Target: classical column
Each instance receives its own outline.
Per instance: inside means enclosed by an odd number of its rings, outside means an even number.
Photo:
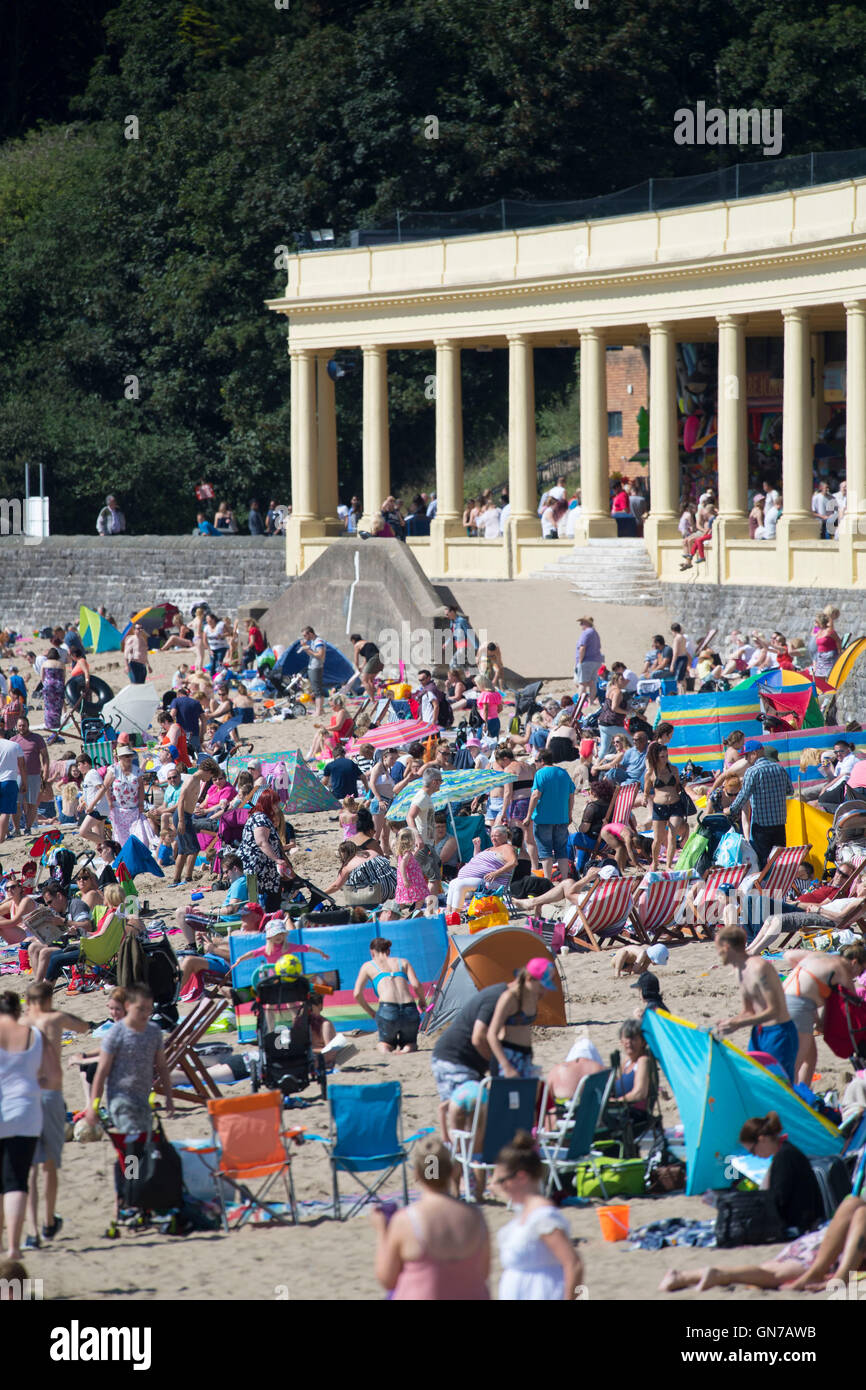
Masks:
[[[676,359],[676,327],[675,323],[655,322],[650,324],[650,381],[649,385],[650,447],[649,471],[650,511],[644,523],[644,537],[655,564],[659,568],[658,542],[663,539],[676,538],[680,481],[679,448],[677,422]]]
[[[575,521],[575,539],[587,540],[593,537],[617,536],[617,527],[610,514],[607,426],[606,352],[604,335],[595,327],[580,329],[580,454],[581,508]]]
[[[532,522],[539,535],[537,512],[537,476],[533,350],[531,338],[524,334],[508,335],[509,351],[509,495],[511,507],[508,523],[526,532],[526,522]]]
[[[321,524],[318,520],[317,442],[315,353],[310,349],[294,349],[290,350],[291,366],[291,468],[292,512],[286,527],[287,573],[298,574],[304,569],[303,538],[319,531]]]
[[[718,495],[719,519],[731,523],[742,523],[744,530],[748,529],[746,504],[748,479],[748,456],[745,317],[737,315],[725,315],[718,318],[718,392],[717,410],[718,430]]]
[[[341,533],[343,528],[336,511],[339,501],[335,384],[327,370],[332,355],[330,351],[316,353],[317,432],[318,510],[323,522],[323,530],[330,534]]]
[[[784,327],[784,371],[783,394],[782,486],[783,512],[777,526],[777,548],[785,548],[790,540],[797,537],[816,538],[820,535],[820,521],[811,513],[814,441],[812,435],[810,336],[808,310],[799,307],[783,311]]]
[[[866,523],[866,427],[866,301],[859,300],[846,303],[847,357],[846,458],[847,506],[844,533],[854,537]]]
[[[459,343],[451,339],[437,339],[435,343],[436,351],[436,463],[437,521],[460,524],[463,510],[463,471],[464,467],[461,368],[461,351]]]
[[[316,408],[316,369],[315,354],[310,350],[302,350],[297,353],[297,391],[298,415],[296,436],[298,457],[297,471],[293,469],[297,491],[293,496],[293,515],[296,520],[304,522],[318,519],[318,485],[317,474],[318,458]]]
[[[369,531],[374,517],[381,511],[382,503],[390,492],[390,467],[388,407],[387,350],[382,344],[363,347],[363,435],[362,448],[363,470],[363,514],[360,529]]]

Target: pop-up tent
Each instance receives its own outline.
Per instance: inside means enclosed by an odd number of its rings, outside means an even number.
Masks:
[[[82,605],[80,611],[79,634],[86,649],[92,650],[94,654],[121,649],[122,639],[120,631],[96,612]]]
[[[326,688],[340,687],[347,683],[356,673],[355,668],[343,654],[333,645],[325,642],[326,652],[323,673],[323,681]],[[308,656],[300,650],[300,642],[296,640],[286,649],[272,668],[274,674],[285,677],[301,672],[306,672],[308,665]]]
[[[270,759],[262,759],[261,764],[262,775],[280,792],[281,800],[285,814],[313,813],[328,810],[339,811],[339,803],[330,791],[317,778],[304,761],[300,753],[294,750]]]
[[[434,1032],[447,1026],[462,1006],[479,990],[498,983],[510,983],[518,970],[534,957],[543,957],[556,965],[555,957],[539,936],[524,928],[510,924],[486,929],[475,934],[455,934],[448,939],[448,954],[437,984],[432,1006],[423,1019],[421,1032]],[[541,992],[536,1023],[540,1026],[566,1027],[565,1003],[560,975],[556,969],[556,990]]]
[[[324,996],[323,1012],[338,1032],[358,1028],[367,1032],[376,1030],[375,1021],[354,1000],[352,990],[361,966],[370,960],[369,942],[377,936],[385,935],[392,943],[391,956],[410,961],[429,998],[433,983],[440,972],[447,948],[447,933],[443,913],[435,917],[398,920],[378,924],[374,922],[304,928],[288,927],[288,941],[317,948],[326,953],[326,959],[304,952],[300,956],[305,974],[314,982],[319,973],[328,992]],[[265,945],[265,935],[234,932],[229,936],[231,963],[247,951]],[[250,1005],[239,1005],[237,1010],[239,1041],[249,1041],[254,1035],[254,1021]],[[241,964],[232,976],[235,988],[240,989],[249,985],[260,958]],[[370,989],[364,993],[368,1001],[375,1009],[376,994]]]
[[[728,1156],[739,1148],[739,1132],[747,1119],[776,1111],[791,1143],[808,1156],[838,1155],[844,1144],[838,1128],[813,1110],[784,1082],[727,1039],[721,1041],[694,1024],[659,1010],[647,1009],[640,1024],[648,1044],[671,1085],[683,1125],[686,1148],[687,1180],[686,1193],[692,1195],[731,1185],[725,1171]]]

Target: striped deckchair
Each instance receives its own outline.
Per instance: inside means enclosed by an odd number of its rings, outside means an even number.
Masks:
[[[765,898],[781,902],[788,898],[792,892],[795,879],[801,862],[809,853],[812,844],[795,846],[777,847],[771,852],[766,865],[752,885],[752,891],[760,893]]]
[[[602,825],[602,830],[609,824],[628,824],[640,786],[637,782],[625,784],[619,787],[609,806]],[[594,848],[591,857],[599,854],[602,841],[600,832]]]
[[[682,929],[675,925],[675,917],[686,897],[690,880],[688,875],[678,875],[674,872],[650,883],[641,883],[632,912],[632,922],[639,938],[647,944],[654,944],[663,932],[681,937]]]
[[[746,875],[746,865],[738,865],[728,868],[712,867],[706,875],[704,890],[698,892],[695,903],[697,921],[681,924],[689,927],[696,939],[699,939],[697,925],[707,926],[711,915],[718,919],[725,902],[724,898],[720,895],[720,890],[726,886],[739,887]],[[716,925],[715,921],[710,925]]]
[[[113,742],[104,738],[94,742],[83,742],[83,751],[91,758],[94,768],[111,766]]]
[[[599,880],[591,889],[582,906],[575,904],[574,912],[566,924],[566,935],[574,942],[595,951],[600,951],[599,937],[609,945],[616,941],[627,944],[630,938],[623,935],[629,923],[633,903],[632,898],[633,880],[625,878]]]

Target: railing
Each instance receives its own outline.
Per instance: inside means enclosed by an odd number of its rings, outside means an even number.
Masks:
[[[527,202],[504,198],[491,203],[457,211],[395,211],[392,221],[373,227],[355,229],[337,242],[342,245],[359,246],[475,235],[482,233],[634,215],[721,201],[732,201],[866,176],[866,148],[857,150],[822,152],[737,164],[696,175],[651,179],[638,185],[594,198],[554,202]]]

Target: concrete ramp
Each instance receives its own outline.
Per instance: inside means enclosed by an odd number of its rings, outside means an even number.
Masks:
[[[270,643],[290,644],[307,624],[346,654],[351,656],[350,632],[360,633],[379,644],[386,667],[396,667],[401,659],[409,669],[448,665],[450,632],[442,601],[407,545],[394,539],[359,540],[349,537],[335,539],[306,572],[294,580],[265,613],[262,621]]]

